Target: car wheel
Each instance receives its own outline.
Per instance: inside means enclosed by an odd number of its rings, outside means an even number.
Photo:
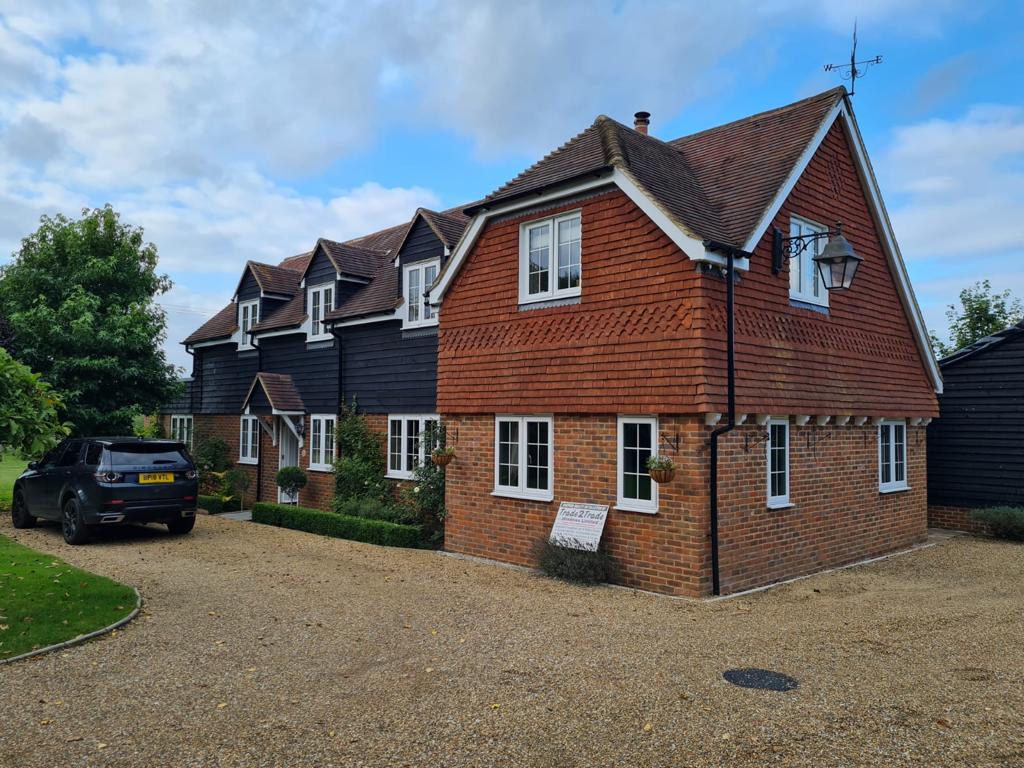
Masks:
[[[169,532],[174,535],[181,535],[189,533],[194,527],[196,519],[194,515],[189,517],[181,518],[170,521],[167,524]]]
[[[31,528],[35,526],[37,518],[30,514],[22,491],[18,490],[14,495],[12,503],[11,511],[13,527],[17,529]]]
[[[62,531],[64,539],[68,544],[75,545],[87,543],[90,538],[90,530],[83,520],[80,506],[76,498],[71,497],[65,502],[62,509]]]

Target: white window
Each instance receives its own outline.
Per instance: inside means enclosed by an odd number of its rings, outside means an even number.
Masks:
[[[260,428],[257,416],[241,416],[239,463],[252,464],[258,463],[259,455],[259,438]]]
[[[497,416],[495,423],[495,494],[547,501],[553,500],[553,421],[551,417],[541,416]]]
[[[653,417],[618,417],[618,472],[618,493],[617,508],[629,511],[652,513],[656,512],[658,507],[658,498],[657,485],[651,480],[647,466],[647,459],[654,454],[658,437],[657,419]]]
[[[190,415],[172,415],[171,420],[171,438],[181,442],[190,450],[193,446],[193,417]]]
[[[310,324],[307,336],[309,340],[331,339],[331,333],[323,321],[325,315],[333,309],[334,293],[333,283],[309,288],[307,298],[307,306]]]
[[[430,288],[437,276],[440,263],[437,260],[411,264],[404,267],[403,290],[405,301],[403,320],[403,327],[416,327],[432,325],[436,325],[438,321],[436,311],[429,303],[425,297],[426,291]]]
[[[813,258],[822,251],[826,243],[826,238],[819,238],[809,243],[806,249],[790,260],[790,298],[800,301],[828,307],[828,291],[822,283],[818,268]],[[826,227],[795,217],[791,219],[790,236],[793,237],[824,233],[828,231]]]
[[[908,488],[906,477],[906,422],[893,420],[884,420],[879,425],[879,488],[881,492],[904,490]]]
[[[538,221],[532,221],[522,225],[520,231],[520,282],[519,291],[520,303],[579,296],[581,292],[582,278],[581,245],[581,213],[576,212]]]
[[[335,445],[336,415],[312,415],[311,420],[310,451],[310,459],[309,468],[314,470],[331,471],[336,454]]]
[[[779,419],[773,418],[768,420],[767,461],[767,503],[769,507],[782,507],[790,505],[789,463],[790,442],[789,437],[789,419]]]
[[[440,419],[435,413],[430,415],[393,415],[388,418],[388,467],[387,476],[396,479],[411,479],[415,469],[428,459],[431,452],[439,443],[440,435]]]
[[[251,349],[252,345],[249,333],[250,329],[259,322],[259,301],[248,301],[239,304],[239,323],[240,333],[239,348],[246,349]]]

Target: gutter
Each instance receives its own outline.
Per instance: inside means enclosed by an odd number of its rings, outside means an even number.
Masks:
[[[711,548],[712,582],[712,594],[718,597],[721,593],[719,537],[718,476],[719,437],[733,430],[736,425],[735,390],[735,258],[750,258],[750,254],[727,244],[709,240],[703,243],[708,250],[723,251],[726,255],[727,342],[727,406],[726,423],[714,429],[709,438],[709,517]]]

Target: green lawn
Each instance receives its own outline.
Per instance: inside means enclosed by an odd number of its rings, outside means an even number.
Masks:
[[[29,549],[0,535],[0,660],[42,647],[74,638],[109,625],[130,613],[136,605],[136,595],[132,589],[108,579],[77,569],[52,556]]]
[[[11,454],[0,454],[0,511],[5,511],[9,509],[12,496],[14,482],[24,469],[27,462]]]

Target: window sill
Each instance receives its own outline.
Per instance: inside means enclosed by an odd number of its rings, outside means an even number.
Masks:
[[[518,308],[519,311],[533,310],[556,307],[578,305],[581,300],[581,294],[576,294],[552,298],[548,297],[542,298],[532,298],[520,297]]]
[[[517,492],[510,490],[502,490],[496,489],[491,492],[491,496],[546,503],[552,502],[554,498],[553,494],[535,495]]]
[[[312,465],[312,464],[308,466],[309,471],[328,473],[333,473],[334,469],[332,465]]]
[[[770,502],[766,505],[768,510],[779,510],[791,508],[796,506],[794,503],[786,501],[788,502]]]
[[[388,471],[385,476],[386,479],[397,480],[410,480],[414,479],[412,473]]]
[[[237,463],[241,464],[250,465],[257,465],[259,462],[258,458],[254,459],[250,458],[239,458]]]
[[[620,502],[614,506],[614,510],[653,515],[658,514],[658,509],[655,507],[645,507],[637,505],[632,505],[625,502]]]
[[[887,494],[905,492],[911,490],[911,486],[907,485],[902,486],[885,488],[880,488],[879,491],[880,494]]]
[[[435,319],[435,321],[420,323],[407,323],[403,322],[402,329],[403,331],[408,330],[420,330],[428,328],[434,328],[438,327],[438,323]]]
[[[825,315],[829,315],[829,307],[827,303],[822,303],[806,298],[790,295],[790,306],[801,309],[817,312]]]

